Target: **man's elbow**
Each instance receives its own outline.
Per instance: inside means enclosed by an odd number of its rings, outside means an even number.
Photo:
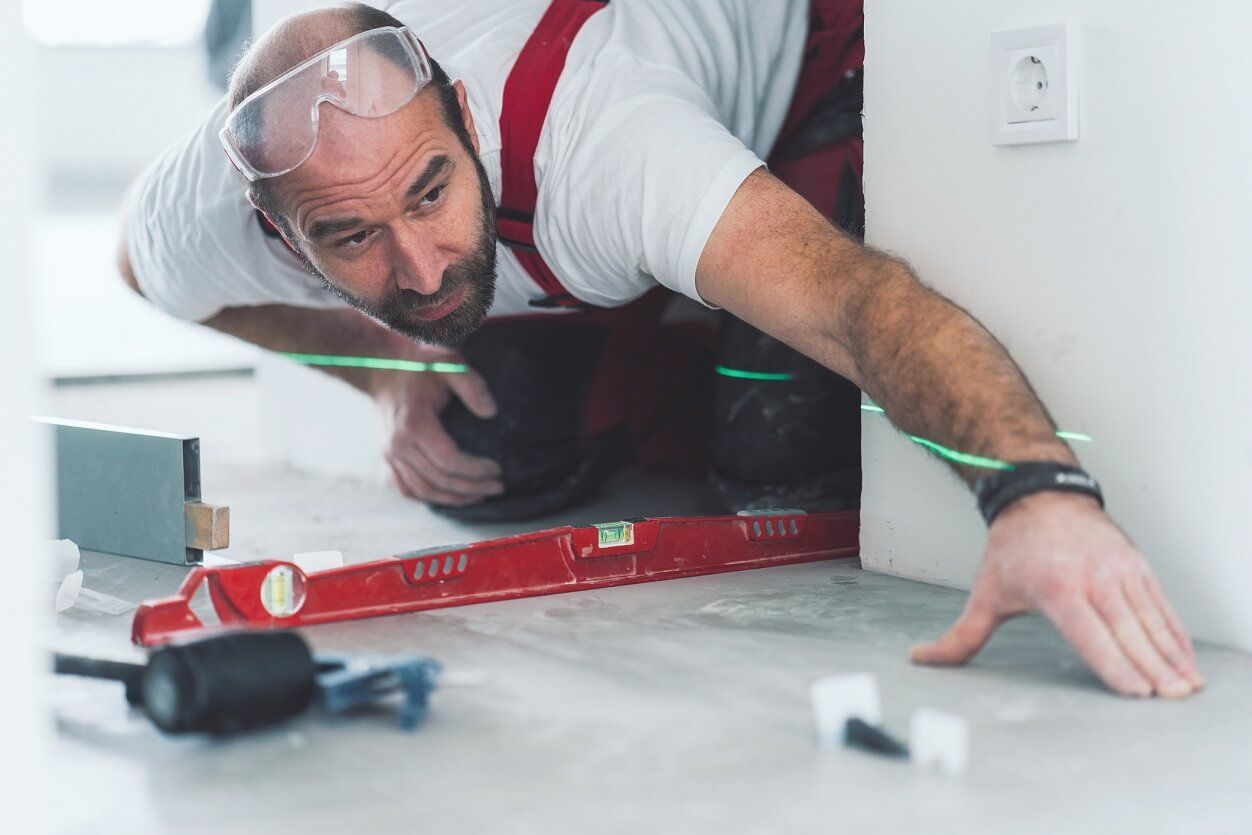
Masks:
[[[128,287],[141,297],[144,296],[133,270],[128,253],[126,229],[122,229],[116,255],[116,265],[121,278]]]

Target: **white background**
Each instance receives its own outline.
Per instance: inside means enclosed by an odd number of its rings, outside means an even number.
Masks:
[[[28,215],[33,298],[38,324],[38,349],[45,373],[56,378],[208,370],[251,366],[256,352],[238,341],[161,315],[122,284],[114,267],[119,225],[118,210],[127,187],[169,144],[194,129],[222,94],[208,79],[203,32],[208,2],[161,3],[156,0],[115,0],[106,4],[85,0],[14,2],[14,32],[25,29],[34,39],[19,75],[37,83],[23,138],[35,163],[35,183],[41,193]]]
[[[32,361],[29,304],[31,285],[27,253],[28,218],[34,203],[30,134],[21,128],[29,117],[32,92],[19,71],[7,87],[0,125],[0,160],[5,160],[0,180],[0,252],[4,253],[5,281],[4,300],[0,310],[0,392],[0,457],[4,474],[0,481],[0,530],[4,531],[3,581],[0,585],[0,769],[0,803],[8,832],[36,832],[45,828],[36,821],[45,809],[44,780],[48,772],[45,746],[50,718],[38,708],[43,669],[47,663],[34,636],[41,633],[43,606],[36,610],[38,569],[34,547],[36,536],[47,535],[46,522],[48,480],[46,451],[37,442],[30,416],[36,407],[36,369]],[[0,52],[12,68],[27,66],[31,53],[14,4],[0,3]]]

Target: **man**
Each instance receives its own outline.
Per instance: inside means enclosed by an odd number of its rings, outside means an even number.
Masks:
[[[855,392],[836,373],[868,393],[902,430],[977,456],[956,468],[978,491],[991,536],[966,611],[950,632],[912,653],[918,662],[960,664],[978,651],[1002,620],[1036,609],[1047,615],[1108,685],[1122,694],[1183,697],[1202,685],[1191,644],[1142,556],[1103,512],[1098,487],[1080,469],[1025,379],[999,344],[969,315],[919,283],[904,262],[864,247],[829,221],[856,226],[845,173],[859,168],[839,105],[857,76],[859,6],[841,1],[619,0],[475,0],[449,12],[433,0],[413,0],[392,6],[395,17],[355,5],[286,19],[252,48],[233,75],[230,93],[199,133],[155,163],[132,196],[121,267],[130,285],[162,308],[278,351],[468,362],[464,373],[426,374],[337,367],[337,374],[377,398],[393,421],[388,460],[402,490],[464,518],[520,516],[556,508],[597,485],[631,455],[665,457],[664,435],[703,425],[689,394],[700,389],[701,336],[659,320],[658,284],[726,312],[718,358],[738,389],[717,392],[714,479],[729,505],[848,506],[855,501]],[[791,188],[762,165],[782,136],[798,156],[834,146],[842,163],[824,181],[843,193],[821,206],[823,187],[794,176]],[[838,83],[816,95],[809,82],[817,65]],[[824,130],[845,144],[812,142]]]

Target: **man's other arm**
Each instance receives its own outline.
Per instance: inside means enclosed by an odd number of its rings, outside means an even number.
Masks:
[[[373,398],[379,405],[390,431],[385,455],[398,488],[413,499],[449,505],[471,504],[503,491],[498,463],[462,452],[444,430],[438,416],[454,395],[479,417],[493,417],[497,408],[484,379],[473,370],[458,374],[427,374],[357,368],[318,366],[319,370],[343,380]],[[224,308],[201,324],[271,351],[424,360],[450,358],[446,351],[427,348],[391,331],[353,309],[324,310],[275,304]],[[142,297],[142,290],[127,253],[126,232],[123,228],[116,261],[123,282]]]
[[[859,244],[833,227],[801,197],[761,169],[744,181],[717,224],[698,263],[697,286],[701,296],[852,380],[872,397],[900,429],[951,448],[1008,461],[1039,460],[1075,463],[1073,452],[1055,436],[1055,426],[1020,370],[995,338],[966,312],[919,282],[904,262]],[[1202,684],[1191,643],[1143,557],[1091,498],[1052,492],[1028,496],[999,515],[991,527],[983,562],[962,617],[940,640],[914,649],[915,660],[932,663],[962,663],[974,655],[1003,620],[1036,609],[1046,614],[1110,687],[1124,694],[1184,696]],[[957,464],[961,476],[971,484],[982,471]]]
[[[229,307],[200,323],[271,351],[331,354],[350,354],[407,358],[416,353],[417,345],[391,332],[354,310],[320,310],[276,304],[263,306]],[[375,395],[378,382],[388,377],[367,369],[332,367],[318,367],[324,372],[343,380],[367,394]],[[127,231],[123,226],[116,255],[116,267],[125,284],[142,298],[144,295],[128,256]]]

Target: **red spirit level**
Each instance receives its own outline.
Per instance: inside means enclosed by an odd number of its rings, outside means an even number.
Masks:
[[[554,529],[458,546],[445,546],[308,574],[290,562],[272,561],[191,570],[176,595],[140,604],[133,623],[132,641],[150,647],[209,627],[193,612],[190,602],[203,582],[220,624],[225,627],[286,628],[461,605],[852,556],[858,553],[859,516],[856,511],[806,514],[802,511],[772,510],[729,516],[647,519]]]

